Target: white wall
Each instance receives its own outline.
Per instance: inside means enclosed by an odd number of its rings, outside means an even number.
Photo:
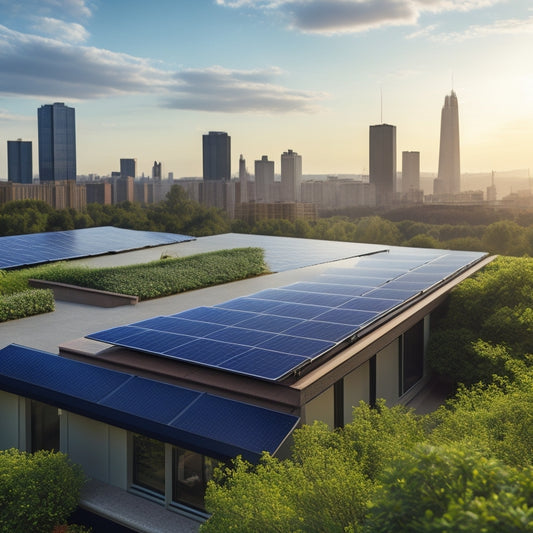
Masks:
[[[358,406],[361,400],[368,403],[370,400],[370,377],[369,373],[370,365],[368,361],[366,362],[344,377],[344,424],[350,423],[353,419],[352,414],[353,408]]]
[[[399,395],[399,339],[396,339],[376,355],[376,399],[384,398],[389,407],[398,403]]]
[[[16,395],[4,391],[0,391],[0,449],[3,450],[13,448],[25,449],[25,426],[23,418],[21,416],[24,411],[24,399]]]
[[[304,413],[302,413],[302,423],[311,425],[316,419],[327,423],[331,430],[334,428],[334,390],[333,386],[306,404],[304,408]]]

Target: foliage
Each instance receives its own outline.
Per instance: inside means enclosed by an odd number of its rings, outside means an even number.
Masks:
[[[486,457],[465,447],[453,446],[432,446],[424,445],[417,447],[408,455],[400,460],[394,461],[383,475],[381,488],[372,503],[369,519],[365,530],[372,533],[402,533],[465,532],[482,531],[488,533],[531,531],[533,524],[533,468],[529,467],[523,470],[515,470],[494,459]]]
[[[54,297],[52,291],[47,289],[30,289],[14,294],[4,295],[0,295],[0,322],[18,319],[39,314],[53,311],[55,307]]]
[[[106,268],[70,267],[64,264],[33,271],[33,277],[46,280],[66,283],[101,290],[137,296],[142,300],[170,295],[185,291],[247,278],[265,273],[266,269],[262,250],[258,248],[242,248],[244,249],[224,250],[180,258],[168,258],[145,264]]]
[[[238,457],[231,466],[216,471],[215,480],[208,485],[206,496],[206,508],[215,513],[201,528],[201,532],[236,531],[261,531],[340,532],[361,522],[366,512],[367,503],[374,489],[373,484],[362,471],[356,453],[342,432],[330,432],[324,423],[316,423],[296,432],[294,459],[281,461],[266,454],[255,468]]]
[[[64,454],[42,451],[31,454],[12,449],[0,452],[0,533],[50,533],[55,526],[66,522],[67,518],[76,508],[84,478],[81,468],[71,463]]]

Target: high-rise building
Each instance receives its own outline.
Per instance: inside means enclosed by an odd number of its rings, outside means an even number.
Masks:
[[[452,195],[460,193],[460,153],[459,130],[458,105],[457,97],[453,89],[450,95],[446,95],[444,105],[442,109],[441,120],[438,178],[434,181],[434,194],[445,194]]]
[[[7,141],[8,159],[8,182],[21,183],[31,184],[33,180],[32,151],[32,142],[19,139],[15,141]]]
[[[265,203],[269,203],[273,201],[273,193],[272,189],[274,182],[274,161],[269,161],[267,155],[263,155],[261,160],[255,160],[255,196],[256,202]]]
[[[51,181],[76,180],[76,147],[75,124],[75,110],[62,103],[56,103],[41,106],[38,110],[39,173],[40,182]]]
[[[302,156],[290,149],[286,152],[282,153],[281,158],[281,201],[298,202],[301,200],[302,160]]]
[[[207,181],[213,180],[226,181],[230,180],[231,176],[231,137],[225,132],[210,131],[208,135],[203,135],[203,179]]]
[[[376,193],[376,203],[379,205],[391,205],[395,191],[396,193],[396,126],[384,124],[370,126],[369,137],[369,180],[371,184],[374,184]]]
[[[420,152],[416,151],[402,151],[402,192],[405,193],[411,191],[420,189]]]
[[[120,161],[120,176],[123,178],[130,177],[135,178],[137,170],[137,160],[134,158],[121,158]]]
[[[161,162],[154,161],[154,163],[152,169],[152,179],[159,181],[161,181],[162,177],[162,167]]]

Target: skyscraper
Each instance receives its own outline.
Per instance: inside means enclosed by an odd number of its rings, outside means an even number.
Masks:
[[[414,151],[402,151],[402,192],[406,193],[412,190],[420,190],[420,152]]]
[[[156,180],[157,181],[161,181],[162,177],[162,166],[161,162],[154,161],[154,163],[152,169],[152,179]]]
[[[369,182],[375,186],[377,205],[391,205],[394,193],[396,192],[396,127],[388,124],[370,125],[369,136]]]
[[[284,201],[300,202],[301,198],[302,161],[302,156],[290,149],[286,152],[282,153],[281,158],[281,200]]]
[[[273,196],[272,189],[274,182],[274,161],[269,161],[267,155],[263,155],[261,160],[255,160],[255,192],[256,202],[263,203],[269,203],[273,201]]]
[[[220,181],[228,181],[231,177],[231,137],[225,132],[219,132],[211,131],[208,135],[203,135],[203,179],[209,181],[215,180]]]
[[[137,171],[136,165],[137,161],[135,158],[120,158],[120,176],[123,178],[130,177],[135,178]]]
[[[441,116],[440,144],[439,157],[438,177],[434,182],[434,194],[458,194],[460,191],[460,154],[459,131],[458,106],[457,96],[453,90],[450,95],[446,95],[444,105],[442,109]]]
[[[15,141],[7,141],[8,159],[8,182],[21,183],[31,184],[33,180],[32,153],[32,142],[19,139]]]
[[[75,110],[62,103],[55,103],[51,105],[43,105],[38,110],[39,173],[40,182],[51,181],[76,180],[76,147],[75,124]]]

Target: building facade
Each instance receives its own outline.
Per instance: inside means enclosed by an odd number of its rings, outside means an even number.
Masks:
[[[56,103],[41,106],[38,110],[39,172],[40,182],[55,181],[76,181],[76,145],[75,122],[75,109],[67,106],[63,103]]]
[[[375,187],[377,205],[391,205],[396,189],[396,126],[384,124],[370,126],[369,137],[369,180]]]
[[[409,191],[420,190],[420,152],[416,151],[402,151],[402,193],[408,193]]]
[[[129,178],[127,177],[135,178],[137,174],[137,160],[134,158],[120,158],[120,176],[123,178]]]
[[[286,152],[282,153],[281,158],[281,200],[284,202],[300,202],[301,200],[302,163],[302,156],[290,149]]]
[[[274,161],[269,161],[267,156],[263,154],[261,160],[256,160],[254,168],[255,172],[255,201],[258,203],[269,203],[273,201],[273,189],[275,177],[274,168]]]
[[[33,166],[32,145],[32,141],[22,141],[22,138],[15,141],[7,141],[8,161],[8,181],[14,183],[32,184],[33,180]]]
[[[203,179],[206,181],[229,181],[231,177],[231,138],[226,132],[211,131],[207,135],[203,135]]]
[[[441,114],[440,145],[439,152],[439,157],[438,176],[434,183],[434,195],[454,195],[460,193],[460,150],[459,129],[458,102],[456,94],[453,90],[450,95],[446,95]]]

